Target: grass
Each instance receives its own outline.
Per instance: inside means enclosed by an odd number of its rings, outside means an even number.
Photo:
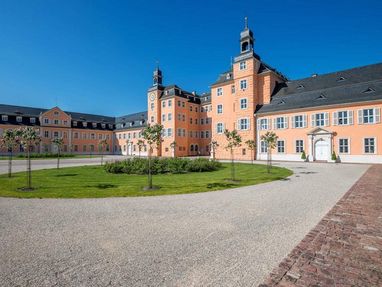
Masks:
[[[0,196],[5,197],[30,198],[90,198],[163,195],[180,194],[213,191],[218,190],[258,184],[271,181],[284,179],[292,174],[290,170],[278,167],[273,167],[271,173],[267,173],[265,165],[249,164],[243,164],[236,164],[237,181],[233,182],[229,180],[230,174],[229,164],[223,164],[223,168],[217,171],[211,172],[180,174],[173,174],[155,175],[153,178],[153,185],[161,187],[157,190],[143,191],[143,187],[147,185],[147,176],[143,175],[109,174],[101,166],[88,166],[41,170],[32,172],[32,182],[35,190],[31,192],[25,192],[18,190],[25,186],[26,178],[25,173],[17,173],[10,179],[5,175],[0,175]]]

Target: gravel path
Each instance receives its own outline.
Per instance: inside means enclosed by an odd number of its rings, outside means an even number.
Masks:
[[[367,169],[368,165],[284,163],[280,164],[293,169],[295,174],[288,180],[230,190],[205,193],[155,197],[91,199],[20,199],[0,198],[0,286],[257,286],[264,278],[319,221]]]

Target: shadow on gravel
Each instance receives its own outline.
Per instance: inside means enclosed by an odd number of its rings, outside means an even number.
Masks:
[[[308,172],[300,172],[300,174],[315,174],[319,172],[306,171]]]

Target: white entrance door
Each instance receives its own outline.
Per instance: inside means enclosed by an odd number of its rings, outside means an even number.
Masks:
[[[328,160],[329,158],[329,143],[326,141],[322,140],[315,142],[315,159],[318,160]]]

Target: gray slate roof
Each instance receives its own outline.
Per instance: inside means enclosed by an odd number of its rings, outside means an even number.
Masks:
[[[327,74],[314,76],[304,79],[289,81],[278,85],[272,97],[271,103],[258,107],[256,114],[261,114],[298,109],[333,105],[340,104],[361,102],[378,100],[382,100],[382,63],[375,64]]]
[[[147,111],[142,111],[144,112],[140,112],[123,116],[117,117],[115,119],[116,126],[116,130],[133,129],[144,127],[147,123]]]

